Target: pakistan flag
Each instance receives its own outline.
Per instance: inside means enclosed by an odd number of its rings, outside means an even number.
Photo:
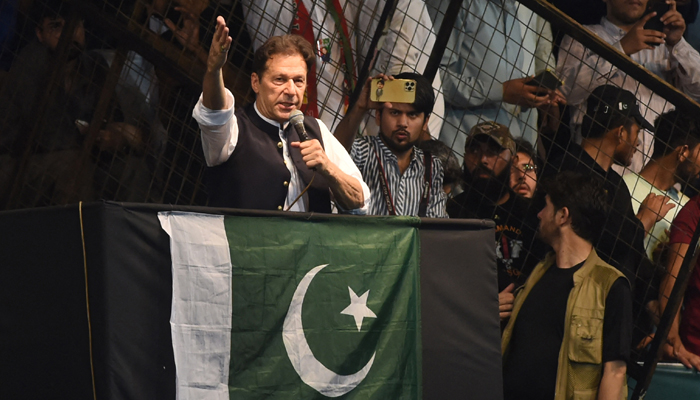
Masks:
[[[279,399],[351,398],[364,399],[418,399],[422,397],[419,269],[419,238],[416,219],[394,218],[332,218],[307,221],[295,218],[233,217],[188,213],[166,212],[159,214],[161,225],[170,236],[173,267],[173,296],[171,326],[179,399]]]

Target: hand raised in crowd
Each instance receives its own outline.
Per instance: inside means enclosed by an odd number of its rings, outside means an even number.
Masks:
[[[544,88],[526,84],[534,78],[532,77],[527,77],[507,81],[503,83],[503,101],[507,103],[530,108],[537,108],[551,104],[551,100],[550,95],[552,91]]]
[[[663,219],[667,212],[676,206],[671,201],[670,197],[658,194],[650,193],[641,203],[637,217],[644,225],[646,232],[650,231],[654,224]]]
[[[389,81],[394,80],[394,76],[388,76],[383,74],[379,74],[371,78],[368,78],[364,85],[361,93],[356,103],[356,106],[360,111],[365,112],[370,109],[391,108],[392,106],[390,102],[375,102],[371,100],[371,83],[373,79],[377,79],[379,78],[385,81]]]
[[[513,292],[516,286],[512,283],[503,290],[503,291],[499,293],[499,316],[502,321],[510,317],[511,316],[514,303],[514,296]]]
[[[233,39],[229,35],[229,30],[226,25],[224,18],[222,16],[218,16],[216,20],[216,30],[213,37],[207,60],[207,72],[211,72],[220,71],[223,67],[227,59],[227,55]]]
[[[203,54],[207,56],[199,41],[199,29],[200,27],[198,15],[196,15],[185,7],[180,6],[173,8],[182,14],[182,27],[177,26],[172,20],[165,18],[164,22],[168,28],[172,31],[175,37],[184,48],[200,56]]]
[[[632,26],[632,27],[622,39],[620,39],[620,44],[626,55],[631,55],[645,49],[654,49],[653,43],[657,45],[664,43],[664,39],[666,38],[666,34],[662,32],[650,29],[644,29],[644,25],[652,18],[657,15],[655,11],[644,16]],[[675,1],[673,6],[675,11]]]
[[[686,29],[686,24],[681,14],[676,9],[676,0],[667,0],[666,2],[670,7],[669,11],[664,14],[661,18],[661,20],[664,24],[664,32],[666,35],[666,44],[671,47],[675,46],[683,36]]]

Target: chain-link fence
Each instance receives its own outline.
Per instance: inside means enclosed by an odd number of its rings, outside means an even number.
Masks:
[[[5,210],[101,199],[123,201],[206,205],[205,168],[197,124],[190,115],[198,99],[217,16],[224,16],[233,42],[223,76],[238,106],[255,100],[249,84],[254,50],[273,34],[298,33],[310,41],[318,54],[304,101],[306,111],[319,117],[332,131],[356,100],[366,79],[379,73],[393,75],[406,71],[424,73],[432,82],[437,96],[427,133],[447,145],[464,169],[463,182],[452,193],[450,216],[497,218],[497,247],[508,279],[521,283],[541,253],[534,243],[538,197],[521,204],[504,197],[503,185],[516,189],[508,195],[533,195],[536,183],[532,175],[551,176],[566,168],[598,176],[606,182],[613,207],[597,250],[624,273],[634,286],[634,349],[628,373],[640,382],[634,393],[639,396],[648,385],[666,331],[677,332],[671,322],[683,296],[692,257],[686,256],[698,219],[680,228],[671,223],[696,190],[694,179],[700,171],[700,106],[692,100],[700,96],[700,55],[673,30],[646,49],[626,43],[627,32],[606,18],[606,8],[582,2],[553,2],[572,16],[543,1],[411,0],[225,0],[81,1],[13,0],[0,5],[3,20],[0,81],[0,203]],[[517,158],[510,154],[491,165],[476,162],[499,186],[479,185],[467,163],[489,150],[469,138],[470,129],[484,120],[505,124],[519,143]],[[605,108],[618,107],[629,117],[628,107],[640,109],[639,119],[616,120]],[[625,101],[600,88],[606,84],[628,90],[634,100]],[[694,19],[693,8],[678,2],[686,20]],[[376,135],[377,127],[368,116],[362,130]],[[656,329],[657,335],[651,346],[640,341]],[[668,213],[659,200],[666,195],[674,206]],[[529,78],[545,70],[552,73],[533,83]],[[606,135],[620,126],[618,141]],[[585,29],[571,18],[595,25]],[[660,196],[656,202],[647,198],[650,192]]]

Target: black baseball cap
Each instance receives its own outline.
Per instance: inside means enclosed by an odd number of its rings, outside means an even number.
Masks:
[[[587,99],[587,104],[586,115],[596,122],[606,127],[614,116],[627,116],[633,118],[642,127],[651,132],[655,131],[653,125],[646,120],[639,111],[639,102],[633,93],[615,86],[609,85],[603,85],[594,89]]]

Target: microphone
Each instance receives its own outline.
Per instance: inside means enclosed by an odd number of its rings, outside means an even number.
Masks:
[[[290,115],[289,121],[294,127],[299,137],[301,142],[308,140],[310,139],[305,129],[304,124],[304,114],[299,110],[293,110]]]

